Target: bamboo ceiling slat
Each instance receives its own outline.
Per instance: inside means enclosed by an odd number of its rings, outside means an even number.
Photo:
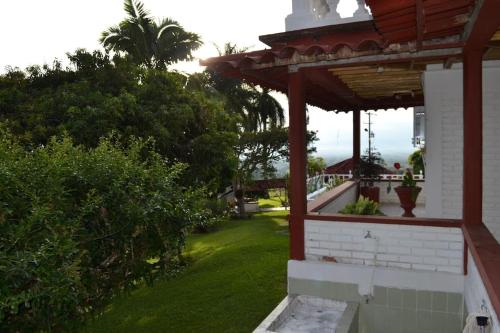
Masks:
[[[421,77],[422,73],[425,68],[425,64],[410,63],[410,64],[383,66],[363,66],[343,68],[333,68],[328,70],[341,80],[356,94],[364,98],[391,97],[397,95],[421,95],[423,92],[421,84]]]
[[[500,28],[493,36],[491,40],[492,41],[500,41]]]

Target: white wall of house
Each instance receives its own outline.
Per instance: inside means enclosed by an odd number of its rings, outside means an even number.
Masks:
[[[381,267],[398,268],[417,271],[434,271],[463,274],[463,263],[464,245],[462,232],[460,228],[450,228],[404,225],[319,221],[305,220],[305,251],[307,260],[316,261],[334,261],[339,263]],[[370,237],[366,238],[369,232]]]
[[[457,218],[462,218],[463,155],[463,76],[461,64],[457,64],[451,69],[445,69],[440,65],[429,65],[423,77],[426,109],[426,150],[426,213],[428,217]],[[483,79],[483,220],[498,241],[500,238],[500,111],[500,62],[484,62]]]
[[[356,202],[357,187],[355,186],[351,186],[346,190],[337,198],[324,207],[319,211],[322,213],[337,213],[341,210],[345,208],[346,205]]]
[[[446,218],[462,218],[463,140],[463,122],[462,73],[461,69],[453,69],[443,70],[442,66],[430,65],[427,69],[423,77],[426,112],[426,185],[425,189],[426,203],[426,213],[427,217]]]
[[[499,242],[500,240],[500,62],[488,62],[484,71],[483,88],[483,221]]]
[[[469,313],[476,312],[480,312],[483,303],[487,308],[487,312],[491,313],[492,320],[491,333],[500,333],[500,322],[498,317],[495,312],[486,290],[486,289],[480,275],[472,256],[469,251],[468,258],[468,273],[465,279],[464,297],[466,306]]]

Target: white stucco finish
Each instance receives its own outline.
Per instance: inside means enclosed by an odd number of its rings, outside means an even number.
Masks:
[[[360,290],[370,289],[374,285],[392,288],[411,289],[431,291],[451,292],[462,293],[464,289],[464,276],[459,274],[455,274],[443,272],[417,271],[405,270],[394,268],[381,267],[371,268],[367,266],[337,263],[329,263],[310,261],[298,261],[290,260],[288,263],[288,278],[308,280],[358,284]]]
[[[451,69],[444,70],[441,65],[429,65],[423,77],[426,111],[426,127],[427,131],[426,150],[426,212],[428,217],[447,218],[462,218],[463,160],[463,76],[462,67],[460,63]],[[483,66],[483,221],[496,238],[500,241],[500,178],[499,174],[500,166],[500,90],[500,62],[485,62]]]
[[[342,193],[342,195],[337,198],[321,209],[320,210],[321,213],[337,213],[341,210],[345,208],[346,205],[356,202],[357,187],[355,186],[351,186],[351,187],[346,190],[346,191]]]

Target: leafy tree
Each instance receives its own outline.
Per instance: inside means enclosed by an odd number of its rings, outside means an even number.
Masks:
[[[424,156],[425,152],[424,149],[419,149],[409,155],[408,159],[408,163],[412,166],[414,175],[415,174],[419,174],[422,172],[425,176],[425,169]]]
[[[361,156],[360,171],[360,175],[366,178],[370,178],[371,179],[376,178],[386,169],[384,168],[385,162],[382,157],[381,153],[376,150],[373,146],[370,153],[367,149],[364,155]]]
[[[75,331],[75,326],[92,312],[102,308],[112,296],[135,286],[142,281],[151,281],[157,274],[168,272],[182,261],[181,252],[187,232],[197,223],[210,217],[201,205],[204,192],[183,187],[178,180],[185,167],[181,164],[166,165],[163,157],[156,153],[153,141],[135,140],[126,148],[114,138],[104,139],[93,149],[75,145],[67,138],[50,140],[47,145],[27,151],[1,129],[0,134],[0,332]]]
[[[284,127],[284,110],[278,101],[270,95],[270,90],[266,88],[260,88],[235,78],[227,77],[211,69],[207,69],[203,73],[195,75],[190,78],[189,87],[203,92],[208,95],[219,95],[223,99],[226,110],[238,118],[239,138],[235,147],[238,163],[233,183],[240,215],[245,216],[244,206],[245,186],[255,177],[271,178],[276,174],[275,163],[288,157],[288,129]],[[222,49],[217,47],[220,56],[243,52],[248,49],[240,48],[234,44],[226,43]],[[308,144],[317,140],[314,132],[308,132]]]
[[[232,180],[237,161],[234,148],[237,142],[239,117],[227,112],[221,98],[185,88],[186,76],[161,70],[138,67],[129,58],[116,55],[112,58],[98,51],[91,53],[81,50],[68,55],[71,66],[65,69],[57,62],[52,66],[33,66],[25,72],[12,69],[0,78],[0,118],[27,148],[47,144],[52,136],[67,133],[76,143],[89,147],[96,147],[100,139],[112,132],[119,134],[124,144],[132,137],[156,138],[155,150],[171,162],[178,161],[187,164],[188,168],[184,174],[185,183],[208,187],[212,195]]]
[[[194,33],[185,31],[178,22],[169,18],[164,18],[157,21],[153,19],[140,1],[132,0],[124,0],[124,9],[128,16],[125,20],[103,32],[100,41],[107,51],[112,50],[116,52],[124,52],[130,56],[137,64],[141,64],[151,68],[164,69],[170,64],[183,60],[193,60],[192,52],[198,49],[202,44],[200,36]]]
[[[308,159],[308,166],[307,168],[309,177],[315,176],[317,174],[322,172],[326,167],[326,163],[323,157],[316,157],[310,156]]]

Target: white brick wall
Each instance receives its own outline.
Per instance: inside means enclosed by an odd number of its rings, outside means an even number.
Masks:
[[[462,69],[443,70],[434,66],[430,66],[424,75],[425,102],[426,112],[426,186],[425,190],[427,198],[426,205],[426,213],[428,217],[462,218],[463,151],[463,106]]]
[[[426,164],[426,212],[428,217],[462,218],[463,158],[463,76],[461,66],[457,65],[454,69],[445,70],[438,66],[432,64],[424,74],[424,81],[426,112],[427,143]],[[500,62],[484,62],[483,79],[483,221],[499,242],[500,240],[500,131],[500,94],[498,88],[500,84]]]
[[[489,63],[484,72],[483,94],[484,98],[483,107],[483,221],[499,242],[500,240],[500,143],[500,92],[499,88],[500,84],[500,62],[495,63]]]
[[[339,222],[317,221],[305,220],[305,228],[306,260],[330,260],[334,257],[337,262],[355,264],[402,268],[406,269],[435,271],[455,273],[459,274],[463,273],[463,236],[460,228],[450,228],[419,226]],[[363,238],[369,230],[375,240]]]
[[[491,328],[491,333],[500,333],[500,322],[498,317],[495,312],[481,278],[476,266],[473,258],[469,251],[468,264],[468,274],[465,279],[465,285],[464,296],[467,309],[469,313],[474,312],[479,312],[484,301],[487,307],[490,314],[492,314],[492,318],[493,324]]]

